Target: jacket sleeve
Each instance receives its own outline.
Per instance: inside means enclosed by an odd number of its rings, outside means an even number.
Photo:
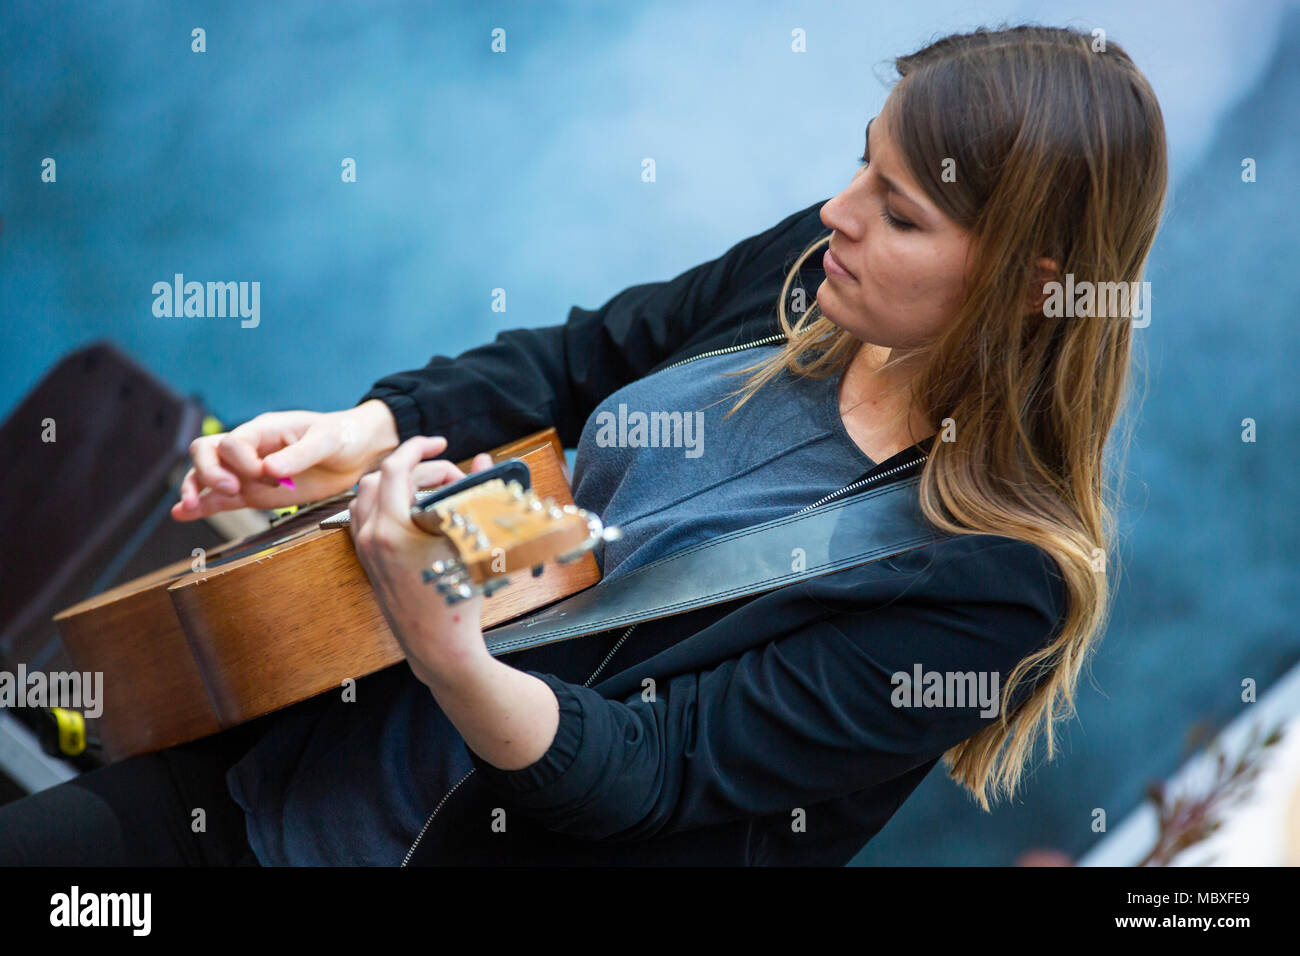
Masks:
[[[766,281],[771,286],[774,311],[780,267],[799,243],[810,239],[820,231],[819,202],[738,243],[720,257],[690,269],[671,280],[637,285],[620,292],[598,309],[572,308],[564,325],[500,332],[494,341],[453,358],[437,355],[423,368],[397,373],[379,380],[361,400],[382,399],[392,411],[401,441],[418,434],[441,434],[448,438],[447,458],[461,458],[554,425],[566,447],[575,447],[588,416],[603,397],[647,373],[679,350],[738,291]]]
[[[757,647],[706,672],[678,675],[656,689],[656,699],[607,700],[593,690],[538,673],[559,698],[560,724],[547,754],[528,767],[505,772],[472,755],[490,785],[548,829],[582,839],[631,841],[814,805],[868,788],[929,762],[990,723],[978,699],[961,706],[900,706],[895,674],[969,672],[1000,675],[995,700],[1014,666],[1055,631],[1063,590],[1027,587],[1022,599],[947,601],[914,596],[860,613],[836,613]],[[1033,546],[1015,542],[980,551],[981,573],[1014,581],[1043,580],[1050,558]],[[935,571],[941,578],[970,572],[951,562]]]

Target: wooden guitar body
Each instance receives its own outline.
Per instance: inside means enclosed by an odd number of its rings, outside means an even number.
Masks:
[[[233,727],[402,661],[404,655],[384,619],[346,528],[320,528],[318,522],[346,508],[346,500],[299,512],[265,532],[209,551],[199,569],[190,558],[91,598],[55,615],[58,630],[77,669],[104,674],[104,706],[98,729],[106,758],[113,760],[168,747]],[[584,589],[599,580],[599,570],[590,552],[569,564],[547,564],[542,575],[512,574],[510,584],[483,600],[482,625],[485,630]],[[494,461],[520,457],[529,467],[534,490],[561,505],[572,504],[560,444],[552,429],[493,450]]]

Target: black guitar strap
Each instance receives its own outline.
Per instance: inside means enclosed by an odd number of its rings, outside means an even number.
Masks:
[[[489,652],[499,655],[681,613],[778,588],[922,547],[946,536],[923,519],[916,490],[920,478],[917,474],[864,490],[794,514],[729,533],[669,555],[625,574],[616,575],[531,615],[485,631]]]

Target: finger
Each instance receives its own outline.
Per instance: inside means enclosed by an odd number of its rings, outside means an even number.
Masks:
[[[351,526],[354,539],[364,526],[373,519],[378,492],[380,477],[375,473],[371,473],[362,477],[357,485],[357,493],[349,504],[349,509],[351,516]]]
[[[376,507],[383,512],[400,521],[409,521],[409,511],[414,493],[412,481],[412,472],[422,459],[434,454],[446,446],[443,437],[416,436],[403,443],[385,459],[380,468],[381,479]]]
[[[196,520],[219,512],[239,509],[249,507],[242,494],[229,495],[210,490],[200,496],[194,506],[184,511],[184,520]]]
[[[171,507],[171,514],[174,519],[180,521],[194,520],[199,516],[198,505],[201,493],[195,469],[191,468],[184,477],[180,485],[178,501]]]
[[[318,418],[316,413],[297,411],[263,413],[230,431],[248,441],[259,457],[279,450],[301,439]]]
[[[413,489],[420,490],[440,487],[462,479],[466,475],[453,463],[447,460],[423,461],[411,471],[411,478]]]
[[[315,465],[338,452],[341,446],[341,435],[336,428],[314,426],[308,428],[302,437],[266,457],[263,461],[263,470],[266,475],[276,479],[291,477]]]
[[[186,473],[180,485],[179,492],[179,502],[188,507],[196,501],[200,490],[197,483],[197,475],[194,468],[190,468]]]
[[[195,520],[198,516],[193,507],[182,500],[178,500],[170,509],[170,515],[175,521],[183,522]]]
[[[221,436],[217,444],[217,453],[221,464],[234,473],[242,480],[262,480],[261,460],[255,451],[246,431],[242,434],[231,432]]]
[[[240,488],[238,477],[221,465],[217,454],[216,442],[209,438],[200,438],[191,443],[190,452],[196,476],[197,485],[200,490],[205,487],[228,493],[237,493]]]
[[[490,453],[484,452],[475,456],[471,464],[471,472],[476,473],[487,469],[493,466],[494,462]]]

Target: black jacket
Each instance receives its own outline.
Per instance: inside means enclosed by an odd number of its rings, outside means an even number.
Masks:
[[[540,676],[555,690],[560,706],[560,726],[548,753],[527,769],[503,772],[474,757],[475,769],[437,806],[410,859],[419,863],[844,864],[879,830],[945,751],[989,724],[977,707],[894,707],[892,674],[922,671],[997,673],[1001,685],[1018,661],[1056,634],[1065,613],[1065,592],[1055,562],[1035,546],[995,535],[955,536],[899,556],[738,601],[643,624],[621,645],[612,631],[510,655],[512,665]],[[363,399],[382,398],[396,417],[399,435],[440,434],[448,438],[447,458],[459,459],[552,425],[571,448],[598,402],[624,384],[685,358],[779,333],[775,309],[783,278],[802,249],[824,232],[817,203],[670,281],[629,287],[596,311],[574,308],[563,325],[501,333],[494,342],[452,358],[436,357],[424,368],[383,378]],[[824,274],[809,262],[799,276],[810,299]],[[880,472],[919,453],[915,447],[878,466]],[[595,668],[607,676],[589,688],[582,684]]]

